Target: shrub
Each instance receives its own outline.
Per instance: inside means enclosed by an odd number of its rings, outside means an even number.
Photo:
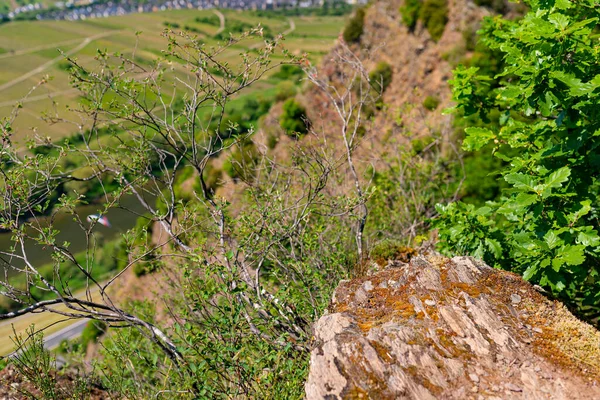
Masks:
[[[411,146],[414,153],[415,154],[421,154],[429,145],[435,141],[434,137],[430,136],[428,136],[424,138],[417,138],[412,140],[411,142]]]
[[[407,247],[396,241],[390,240],[382,240],[373,247],[370,252],[370,258],[378,264],[383,265],[390,261],[397,261],[408,262],[416,252],[413,248]]]
[[[303,76],[304,72],[300,66],[293,64],[285,64],[280,67],[279,71],[272,75],[273,78],[284,80],[293,80],[297,79],[302,76]]]
[[[139,261],[134,264],[132,268],[134,273],[136,277],[140,277],[154,272],[159,268],[159,264],[152,255],[145,256],[143,261]]]
[[[343,32],[343,36],[344,40],[348,43],[358,43],[363,33],[364,26],[365,10],[364,8],[360,8],[356,10],[356,11],[354,16],[350,19],[345,28]]]
[[[81,337],[81,344],[83,349],[86,349],[90,342],[97,342],[98,338],[104,334],[107,330],[107,326],[105,322],[94,320],[90,320],[87,324],[82,332]]]
[[[493,9],[496,13],[502,14],[507,10],[507,6],[504,0],[474,0],[475,4]]]
[[[223,165],[223,169],[232,179],[236,180],[240,179],[244,181],[252,181],[255,172],[254,168],[259,156],[258,152],[254,144],[251,141],[243,143],[234,148],[230,156]]]
[[[276,136],[273,132],[269,132],[267,136],[267,147],[272,150],[273,149],[274,149],[279,141],[279,139],[277,135]]]
[[[276,88],[276,101],[283,101],[295,96],[297,92],[296,87],[292,81],[287,80],[279,83]]]
[[[393,73],[391,65],[385,62],[380,62],[373,71],[370,72],[369,77],[370,82],[377,92],[382,93],[384,92],[391,82],[392,80]]]
[[[400,12],[403,23],[408,27],[410,31],[413,31],[417,23],[421,6],[421,0],[405,0],[404,5],[399,8],[399,12]]]
[[[425,0],[420,10],[419,16],[430,35],[433,40],[437,42],[443,34],[448,18],[448,13],[447,0]]]
[[[283,105],[283,111],[280,120],[280,125],[287,134],[294,137],[304,134],[308,132],[308,124],[309,124],[306,113],[306,109],[294,99],[288,99]]]
[[[176,23],[177,22],[164,21],[163,24],[165,26],[168,28],[176,29],[180,28],[180,24]]]
[[[440,99],[434,96],[428,96],[424,99],[423,103],[423,107],[428,110],[431,111],[436,110],[440,103]]]
[[[208,16],[196,17],[194,22],[206,24],[214,26],[220,26],[220,20],[218,16],[214,14],[212,14]]]
[[[599,279],[600,239],[598,232],[597,214],[600,183],[597,172],[599,153],[596,133],[600,128],[600,86],[595,31],[600,12],[592,0],[556,8],[553,3],[527,1],[532,10],[521,20],[514,22],[497,18],[485,20],[480,33],[490,48],[504,53],[504,76],[511,74],[494,90],[489,90],[489,76],[479,76],[479,69],[460,66],[454,71],[453,92],[458,112],[482,120],[489,120],[490,113],[499,112],[501,116],[498,126],[469,126],[462,147],[468,151],[478,151],[486,148],[506,162],[498,173],[509,187],[503,190],[499,200],[478,208],[460,202],[438,207],[439,217],[436,221],[443,251],[472,254],[494,266],[506,268],[523,275],[524,279],[544,287],[555,296],[563,299],[581,316],[591,319],[600,309],[600,283]]]

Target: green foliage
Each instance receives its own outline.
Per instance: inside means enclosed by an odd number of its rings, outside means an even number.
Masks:
[[[244,21],[233,19],[227,18],[226,23],[225,30],[222,32],[214,36],[216,40],[226,40],[230,38],[232,34],[240,34],[252,31],[258,27],[250,23]],[[271,39],[274,37],[273,33],[270,27],[265,25],[266,26],[261,26],[262,31],[262,35],[264,38]]]
[[[163,25],[168,28],[175,29],[176,29],[180,28],[180,24],[175,22],[167,21],[163,21]]]
[[[424,152],[431,144],[435,142],[435,138],[431,136],[427,136],[423,138],[418,138],[411,140],[411,145],[413,152],[417,155],[418,155]]]
[[[38,399],[40,398],[57,400],[62,399],[73,399],[90,398],[96,383],[74,371],[70,371],[70,376],[66,378],[60,376],[56,369],[56,357],[45,349],[43,335],[35,330],[35,326],[30,326],[24,335],[15,334],[13,341],[20,350],[16,356],[11,360],[18,374],[31,384],[37,390],[29,391],[30,386],[24,384],[17,390],[20,398]]]
[[[296,16],[342,16],[351,13],[353,9],[352,5],[342,1],[336,0],[334,1],[324,1],[321,7],[305,7],[289,6],[288,3],[284,3],[278,8],[270,10],[259,10],[254,12],[255,15],[259,17],[274,18],[278,18]]]
[[[554,2],[527,1],[532,10],[520,21],[512,22],[498,18],[486,18],[480,33],[488,47],[504,54],[505,67],[499,76],[507,78],[500,82],[499,87],[490,89],[490,77],[479,76],[477,68],[459,67],[455,72],[453,93],[458,112],[488,120],[490,115],[500,110],[499,127],[474,126],[467,128],[463,147],[469,151],[476,151],[488,146],[494,155],[506,162],[499,173],[508,186],[501,199],[479,208],[458,203],[439,207],[440,216],[436,221],[444,251],[468,253],[484,259],[492,265],[507,268],[522,274],[524,278],[543,286],[578,309],[579,313],[598,312],[600,287],[598,265],[600,250],[597,221],[599,183],[597,173],[600,157],[597,137],[600,130],[600,66],[593,32],[600,17],[600,12],[593,1],[572,2],[565,0]]]
[[[224,164],[223,169],[232,179],[236,180],[240,179],[247,182],[252,180],[254,176],[255,165],[258,160],[259,155],[255,145],[251,141],[247,141],[235,146],[230,156]]]
[[[276,90],[277,90],[276,97],[276,101],[283,101],[293,97],[298,93],[296,87],[292,81],[283,81],[278,84]]]
[[[423,103],[423,107],[428,110],[431,111],[435,110],[439,106],[440,102],[439,98],[434,96],[428,96],[424,99]]]
[[[276,79],[285,80],[290,80],[292,81],[297,80],[303,76],[304,72],[300,66],[293,64],[285,64],[280,67],[278,71],[271,76]]]
[[[385,265],[389,261],[397,261],[408,262],[412,256],[416,254],[416,251],[400,242],[392,240],[382,240],[374,245],[369,254],[369,258],[381,265]]]
[[[81,341],[82,340],[73,340],[63,339],[60,343],[56,350],[59,354],[66,355],[71,355],[74,353],[80,352],[82,348]]]
[[[405,0],[403,5],[399,9],[402,19],[403,23],[408,27],[410,31],[413,31],[416,26],[420,14],[421,4],[421,0]]]
[[[81,345],[83,349],[87,348],[89,343],[94,343],[98,341],[99,337],[103,335],[107,330],[107,326],[105,322],[94,320],[90,320],[86,325],[82,332],[81,337]]]
[[[392,81],[393,71],[391,65],[385,62],[381,62],[377,64],[374,70],[369,73],[369,79],[372,85],[378,93],[383,93],[387,88]]]
[[[505,12],[507,9],[507,5],[504,0],[474,0],[475,4],[479,6],[481,6],[488,7],[492,9],[496,12],[501,14]]]
[[[196,22],[214,26],[220,26],[220,19],[216,14],[212,14],[208,16],[197,17],[193,20]]]
[[[288,99],[283,105],[283,111],[280,120],[280,125],[287,134],[294,137],[307,133],[308,131],[309,124],[306,113],[306,109],[294,99]]]
[[[353,17],[349,20],[343,32],[343,36],[344,40],[348,43],[358,43],[363,33],[364,26],[365,10],[364,8],[358,8],[355,13]]]
[[[419,12],[419,17],[428,31],[432,39],[437,42],[441,37],[445,29],[446,24],[448,21],[448,9],[447,0],[425,0],[422,5]]]

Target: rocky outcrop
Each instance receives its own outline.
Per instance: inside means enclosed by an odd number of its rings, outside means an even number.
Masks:
[[[309,376],[306,385],[306,395],[309,399],[600,399],[600,332],[578,320],[559,302],[549,300],[515,274],[493,269],[471,258],[459,257],[451,259],[435,256],[416,256],[408,264],[400,263],[370,276],[341,283],[335,292],[329,311],[314,326],[315,347],[311,355]]]

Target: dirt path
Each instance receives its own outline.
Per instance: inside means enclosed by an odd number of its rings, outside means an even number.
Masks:
[[[24,81],[37,74],[43,71],[54,64],[64,59],[64,57],[72,55],[80,51],[90,43],[95,40],[118,33],[119,31],[114,31],[110,32],[101,33],[84,39],[79,45],[65,53],[66,56],[61,55],[51,60],[11,81],[7,82],[0,86],[0,92],[1,92],[19,83]]]
[[[293,32],[296,28],[295,22],[291,19],[289,18],[287,19],[290,26],[287,30],[282,33],[283,35],[287,35]]]
[[[215,32],[215,36],[219,34],[224,31],[225,27],[225,16],[218,10],[213,10],[213,13],[217,15],[219,18],[220,22],[220,26],[216,33]]]

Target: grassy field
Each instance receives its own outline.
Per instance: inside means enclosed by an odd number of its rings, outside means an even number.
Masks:
[[[75,58],[84,65],[93,64],[98,49],[106,49],[110,52],[120,52],[126,55],[136,49],[136,57],[146,62],[155,59],[168,43],[161,35],[167,24],[183,29],[187,27],[200,32],[199,37],[209,45],[215,45],[219,42],[212,37],[219,31],[219,26],[196,22],[197,17],[215,17],[214,12],[209,10],[173,10],[157,13],[139,14],[82,21],[40,21],[12,22],[0,26],[0,118],[10,114],[15,103],[20,100],[45,76],[51,77],[48,82],[29,95],[14,126],[18,143],[34,134],[55,139],[73,133],[75,124],[80,122],[79,116],[66,110],[66,106],[77,101],[79,94],[69,86],[69,78],[60,51]],[[250,12],[223,10],[225,18],[225,34],[228,26],[240,22],[256,25],[268,26],[274,34],[288,31],[284,46],[294,54],[308,53],[313,62],[318,61],[331,47],[344,23],[344,17],[295,17],[291,19],[279,17],[265,18]],[[237,61],[240,53],[249,47],[260,46],[261,41],[245,41],[244,46],[234,46],[222,57],[232,63]],[[45,114],[53,115],[56,113],[74,123],[48,123],[40,117]],[[269,89],[275,84],[267,79],[259,90]],[[142,35],[136,36],[135,31],[141,31]]]

